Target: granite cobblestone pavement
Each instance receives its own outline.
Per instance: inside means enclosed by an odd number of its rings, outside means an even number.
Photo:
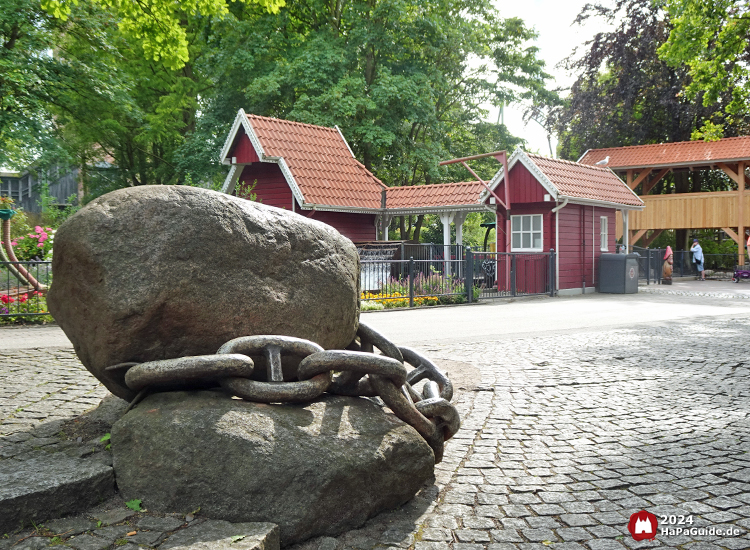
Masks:
[[[421,343],[420,350],[442,363],[480,373],[477,381],[460,387],[456,401],[463,420],[462,429],[447,446],[444,461],[436,467],[436,481],[403,508],[371,519],[364,527],[334,538],[325,536],[296,546],[295,550],[367,550],[390,547],[418,550],[601,550],[652,547],[698,550],[750,548],[750,362],[747,358],[750,339],[750,319],[745,313],[571,333],[540,334],[470,343]],[[107,392],[79,365],[71,349],[47,348],[0,351],[0,470],[4,460],[24,460],[36,454],[77,443],[55,438],[55,424],[96,404]],[[626,529],[629,516],[643,508],[657,515],[676,534],[659,534],[654,541],[635,542]],[[13,548],[42,548],[52,539],[32,536]],[[121,521],[122,530],[142,522],[142,513]],[[732,535],[700,534],[702,528],[731,529]],[[117,543],[93,532],[99,550]],[[144,536],[138,544],[148,547],[158,546],[160,538]],[[27,531],[6,539],[5,547],[31,533]],[[78,521],[93,521],[100,510],[81,515]],[[76,548],[75,538],[59,541]]]

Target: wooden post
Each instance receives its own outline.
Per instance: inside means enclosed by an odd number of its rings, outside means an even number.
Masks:
[[[738,234],[739,238],[738,249],[738,265],[744,265],[745,249],[746,238],[745,237],[744,214],[744,201],[745,179],[745,166],[744,162],[739,162],[737,167],[738,183]]]

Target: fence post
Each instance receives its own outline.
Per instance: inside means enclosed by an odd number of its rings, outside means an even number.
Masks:
[[[414,260],[412,255],[409,260],[409,307],[414,307]]]
[[[470,247],[466,247],[465,257],[464,261],[465,263],[464,271],[465,279],[465,288],[467,296],[467,302],[472,304],[473,300],[473,281],[474,277],[473,260],[473,255],[472,251]]]
[[[646,261],[646,265],[647,285],[650,285],[651,263],[651,252],[649,248],[646,248],[647,257]]]
[[[516,296],[516,254],[511,252],[511,296],[514,297]]]
[[[404,265],[403,263],[405,251],[405,247],[403,242],[401,242],[400,247],[400,253],[399,260],[401,260],[400,267],[400,278],[402,281],[404,274]]]
[[[549,270],[550,292],[550,297],[555,297],[556,282],[555,278],[556,274],[555,265],[555,250],[551,247],[549,258]]]

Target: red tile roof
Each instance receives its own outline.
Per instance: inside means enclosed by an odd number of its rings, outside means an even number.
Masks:
[[[479,195],[485,188],[479,181],[423,185],[400,187],[392,187],[387,189],[387,196],[386,205],[388,209],[399,209],[446,206],[479,205]]]
[[[580,163],[592,165],[610,156],[607,167],[617,170],[633,168],[679,166],[707,167],[718,162],[736,162],[742,160],[750,160],[750,135],[741,137],[727,138],[712,142],[696,141],[654,144],[635,146],[595,149],[589,150],[579,159]]]
[[[586,199],[632,206],[643,206],[643,201],[632,192],[623,181],[608,168],[596,166],[591,166],[564,160],[550,158],[532,154],[526,154],[539,169],[558,190],[561,196],[573,199]]]
[[[265,157],[280,157],[284,159],[303,195],[306,203],[310,204],[377,209],[381,208],[381,192],[385,187],[381,182],[353,157],[344,139],[337,129],[247,114],[248,120],[260,141]]]

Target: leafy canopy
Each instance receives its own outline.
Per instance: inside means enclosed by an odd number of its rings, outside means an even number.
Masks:
[[[140,42],[147,58],[156,61],[161,61],[170,69],[181,69],[189,60],[189,45],[187,33],[183,23],[185,15],[223,17],[229,14],[227,0],[181,0],[177,2],[170,0],[88,0],[105,8],[112,8],[116,13],[120,30],[123,34]],[[42,8],[55,17],[64,20],[70,16],[73,5],[78,5],[78,0],[41,0]],[[242,2],[257,4],[276,14],[285,4],[284,0],[238,0]]]
[[[668,39],[659,49],[659,56],[674,66],[687,64],[692,81],[685,89],[691,99],[702,93],[703,106],[708,106],[721,100],[722,95],[731,94],[731,99],[726,106],[729,123],[746,114],[750,91],[750,47],[747,39],[750,28],[750,6],[746,0],[665,0],[664,5],[672,19],[672,28]],[[716,125],[706,124],[702,132],[714,138],[722,129]]]

